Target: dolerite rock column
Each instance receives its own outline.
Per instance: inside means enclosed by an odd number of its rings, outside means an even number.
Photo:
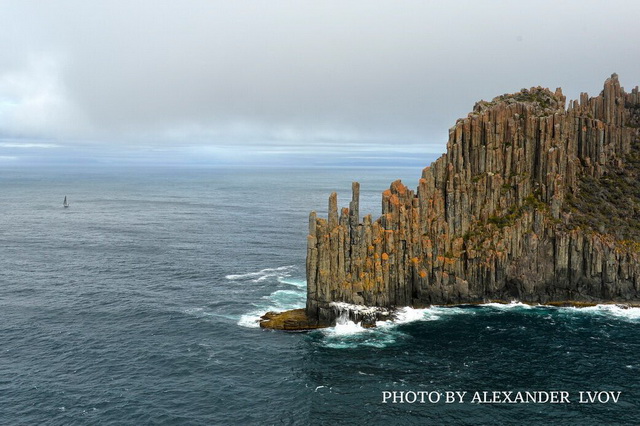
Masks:
[[[424,170],[415,192],[396,180],[382,195],[382,216],[375,220],[369,215],[359,218],[359,184],[353,182],[350,206],[339,211],[336,193],[330,195],[327,221],[310,213],[307,258],[307,315],[321,323],[331,323],[336,318],[331,302],[383,307],[416,306],[476,302],[492,299],[546,303],[561,300],[590,301],[638,301],[640,269],[638,253],[596,229],[570,229],[571,214],[566,208],[567,197],[578,192],[580,179],[586,176],[597,179],[613,167],[619,167],[639,141],[638,129],[631,124],[640,109],[640,99],[637,86],[630,94],[624,93],[615,74],[605,82],[603,93],[594,98],[582,93],[579,101],[570,101],[565,110],[566,99],[559,88],[554,92],[538,87],[476,103],[472,112],[450,129],[446,153]]]

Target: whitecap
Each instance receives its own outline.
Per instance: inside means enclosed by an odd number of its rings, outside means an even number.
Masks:
[[[238,321],[237,324],[242,327],[255,328],[259,327],[259,323],[261,316],[268,312],[272,311],[279,312],[302,308],[306,305],[306,292],[295,287],[292,289],[283,289],[277,290],[262,298],[264,302],[259,304],[254,305],[255,309],[250,312],[243,314]]]
[[[251,312],[253,313],[243,314],[237,323],[240,326],[248,328],[259,328],[259,323],[261,315],[264,315],[265,312]]]
[[[186,314],[197,317],[202,317],[210,315],[206,312],[205,312],[204,308],[199,307],[197,308],[189,308],[182,311]]]
[[[339,312],[344,313],[350,312],[362,315],[371,315],[378,314],[389,315],[388,309],[374,306],[358,305],[343,302],[331,302],[330,306],[338,309]]]
[[[419,308],[403,307],[396,310],[393,314],[393,320],[381,321],[376,321],[376,327],[370,328],[365,328],[344,318],[338,320],[336,326],[328,328],[322,330],[322,339],[320,344],[325,347],[341,349],[367,346],[381,348],[394,344],[399,340],[407,336],[398,327],[409,323],[425,321],[437,321],[448,315],[469,314],[474,315],[476,310],[457,307],[439,306],[432,306],[427,308]],[[374,307],[370,307],[340,303],[331,303],[335,306],[365,312],[369,309],[381,309]]]
[[[329,333],[335,336],[348,336],[357,334],[369,331],[358,323],[355,323],[351,321],[345,321],[347,322],[337,324],[333,327],[326,330],[330,330]]]
[[[453,306],[436,306],[438,305],[429,307],[429,312],[433,315],[441,316],[463,314],[472,315],[476,315],[476,310],[472,309]]]
[[[600,304],[595,306],[585,307],[572,307],[560,308],[562,309],[575,312],[585,313],[618,318],[633,322],[640,322],[640,308],[636,307],[629,307],[612,304]]]
[[[260,277],[250,281],[254,282],[261,282],[271,277],[273,275],[262,275],[264,276],[260,276]]]
[[[394,315],[395,319],[394,322],[398,324],[404,324],[423,320],[427,321],[436,320],[441,317],[435,314],[433,308],[425,308],[419,309],[407,307],[404,307],[397,310]]]
[[[197,307],[199,308],[189,308],[182,311],[184,313],[191,316],[198,318],[208,319],[213,317],[222,318],[229,320],[235,321],[237,318],[237,316],[231,315],[222,314],[205,310],[205,308]]]
[[[293,290],[276,290],[269,295],[262,298],[269,301],[273,307],[274,306],[272,310],[285,310],[296,309],[304,306],[306,301],[306,293],[304,292]]]
[[[366,331],[359,331],[349,335],[335,335],[326,337],[321,344],[325,347],[335,349],[351,349],[361,347],[368,347],[383,348],[396,343],[398,337],[402,336],[404,333],[396,332],[390,332],[382,333],[381,330],[363,329]]]
[[[251,282],[257,282],[262,281],[270,277],[284,277],[289,276],[292,271],[297,268],[293,265],[290,265],[273,268],[266,268],[256,272],[250,272],[242,274],[234,274],[226,275],[225,278],[229,280],[237,280],[252,279]]]
[[[306,289],[307,285],[307,284],[306,280],[288,278],[284,277],[278,277],[277,281],[282,284],[285,284],[290,285],[295,287],[304,288]]]
[[[501,310],[518,309],[529,309],[533,308],[533,306],[514,300],[509,303],[498,303],[494,302],[481,304],[480,306],[493,308]]]
[[[372,347],[383,348],[391,344],[395,343],[397,338],[403,334],[395,329],[395,325],[390,321],[378,321],[376,327],[370,328],[361,327],[361,324],[341,318],[335,326],[321,330],[323,337],[321,344],[325,347],[336,349],[345,349],[361,347]]]

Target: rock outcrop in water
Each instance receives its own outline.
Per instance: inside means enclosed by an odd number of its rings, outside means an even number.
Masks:
[[[353,183],[353,197],[348,206],[339,210],[336,194],[330,194],[327,220],[310,214],[307,256],[307,318],[310,324],[331,324],[345,304],[387,308],[441,304],[477,303],[488,300],[519,301],[537,303],[582,302],[632,302],[640,300],[640,97],[637,87],[628,94],[621,88],[615,74],[606,81],[602,93],[594,98],[582,93],[579,100],[568,103],[559,88],[554,92],[539,87],[477,103],[472,112],[450,129],[446,153],[423,171],[416,192],[396,180],[382,195],[382,216],[374,221],[371,216],[359,217],[359,183]]]

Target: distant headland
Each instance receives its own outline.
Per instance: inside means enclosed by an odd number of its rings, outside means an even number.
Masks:
[[[359,216],[359,183],[353,182],[350,205],[338,211],[337,194],[330,195],[328,219],[318,218],[315,212],[310,213],[306,267],[307,289],[306,309],[263,316],[262,327],[282,329],[308,329],[331,325],[342,315],[368,326],[390,316],[395,307],[518,301],[526,303],[586,305],[607,302],[640,305],[640,96],[637,85],[629,94],[621,87],[614,73],[596,98],[582,92],[580,99],[567,103],[562,91],[536,87],[478,102],[465,119],[459,119],[450,130],[446,153],[424,170],[415,192],[397,180],[382,195],[382,217]]]

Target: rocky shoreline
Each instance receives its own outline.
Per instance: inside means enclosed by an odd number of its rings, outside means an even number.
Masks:
[[[268,312],[260,318],[259,324],[261,328],[266,329],[289,331],[310,331],[330,327],[336,324],[329,322],[322,324],[307,316],[304,308],[280,312]],[[627,304],[615,303],[602,303],[571,301],[553,301],[542,305],[531,303],[515,301],[493,300],[488,300],[483,302],[445,305],[435,305],[433,306],[453,308],[464,306],[478,306],[490,303],[502,304],[507,305],[515,303],[520,303],[531,306],[550,307],[567,307],[582,308],[606,305],[616,306],[623,309],[636,308],[640,308],[640,303],[631,303]],[[396,311],[393,309],[387,309],[378,311],[376,307],[362,307],[376,314],[363,318],[358,316],[357,310],[349,313],[343,317],[343,321],[346,319],[360,325],[364,328],[371,328],[376,327],[376,321],[394,321]],[[420,306],[415,306],[415,308],[420,308]]]
[[[389,320],[393,318],[393,310],[385,308],[350,304],[338,302],[334,302],[329,305],[337,322],[345,322],[350,321],[359,324],[363,327],[367,328],[376,326],[376,322]],[[294,331],[309,330],[328,327],[331,323],[323,323],[319,322],[313,318],[308,317],[305,309],[297,309],[281,312],[268,312],[260,318],[260,327],[265,328]]]

